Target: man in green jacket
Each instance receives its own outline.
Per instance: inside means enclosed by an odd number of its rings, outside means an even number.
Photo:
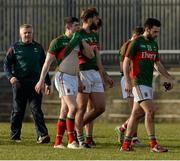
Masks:
[[[46,143],[50,142],[50,137],[49,137],[47,128],[45,124],[43,113],[41,109],[42,97],[42,93],[38,94],[34,88],[36,84],[39,79],[41,71],[45,58],[45,53],[41,45],[33,40],[33,29],[31,25],[27,24],[20,25],[20,40],[10,47],[7,52],[6,56],[4,60],[4,70],[8,79],[12,86],[13,98],[13,103],[11,117],[11,133],[10,135],[11,139],[19,143],[21,140],[20,136],[21,134],[22,123],[27,103],[31,106],[31,110],[35,123],[37,135],[38,139],[37,138],[37,143]],[[49,94],[50,79],[48,74],[45,82],[46,83],[45,90],[45,94]]]

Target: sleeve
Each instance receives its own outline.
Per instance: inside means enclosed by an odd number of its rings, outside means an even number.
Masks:
[[[4,71],[7,78],[9,80],[14,76],[12,72],[12,67],[15,62],[14,54],[13,47],[10,47],[8,50],[4,59]]]
[[[82,39],[82,38],[79,32],[75,32],[72,37],[66,49],[65,48],[64,57],[68,56],[77,45],[79,45]]]
[[[133,59],[136,55],[138,50],[138,43],[137,39],[133,41],[131,41],[131,42],[128,46],[126,51],[125,56],[131,58],[129,59]]]
[[[56,52],[57,54],[59,50],[62,46],[62,44],[60,38],[59,40],[57,39],[53,39],[55,40],[52,40],[49,46],[48,51],[50,54],[56,55]]]
[[[46,56],[45,53],[44,49],[40,46],[41,50],[40,61],[41,70],[43,66],[43,65],[45,61]],[[49,85],[50,87],[51,83],[50,77],[48,72],[45,78],[45,84]]]

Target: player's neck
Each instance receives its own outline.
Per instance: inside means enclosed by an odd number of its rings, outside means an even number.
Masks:
[[[149,41],[147,34],[148,35],[145,31],[143,34],[143,35],[145,39],[145,40]]]
[[[65,31],[65,35],[69,38],[71,38],[72,37],[72,33],[68,32],[70,31]]]
[[[88,24],[84,23],[83,24],[82,28],[87,32],[90,33],[90,29]]]

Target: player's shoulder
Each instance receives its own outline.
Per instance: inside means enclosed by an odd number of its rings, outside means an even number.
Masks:
[[[143,40],[144,42],[144,37],[142,36],[140,36],[136,38],[135,39],[130,41],[129,46],[136,46],[142,42]]]
[[[131,42],[131,40],[126,41],[124,44],[123,44],[121,48],[127,48]]]
[[[65,35],[59,35],[59,36],[53,39],[50,44],[56,44],[60,43],[66,39]]]

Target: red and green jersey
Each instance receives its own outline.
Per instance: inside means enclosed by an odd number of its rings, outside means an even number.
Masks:
[[[79,64],[80,70],[88,70],[93,69],[98,70],[96,58],[96,55],[94,58],[90,59],[88,58],[83,54],[84,50],[81,48],[79,56]],[[95,51],[96,48],[99,48],[99,43],[98,36],[95,32],[91,31],[92,32],[88,33],[83,29],[82,30],[81,28],[80,33],[82,40],[85,40],[91,47],[94,51]],[[97,54],[95,52],[93,53]]]
[[[153,40],[145,40],[144,36],[141,36],[132,42],[126,54],[132,61],[132,66],[131,70],[130,75],[133,81],[134,86],[137,85],[144,85],[152,87],[152,80],[153,76],[154,62],[159,61],[158,47],[157,43]]]
[[[76,46],[80,44],[81,38],[79,33],[77,32],[75,32],[72,37],[71,39],[66,36],[65,34],[60,36],[53,40],[52,41],[50,44],[48,51],[51,54],[55,55],[58,65],[62,63],[61,62],[65,59],[63,58],[66,58]]]

